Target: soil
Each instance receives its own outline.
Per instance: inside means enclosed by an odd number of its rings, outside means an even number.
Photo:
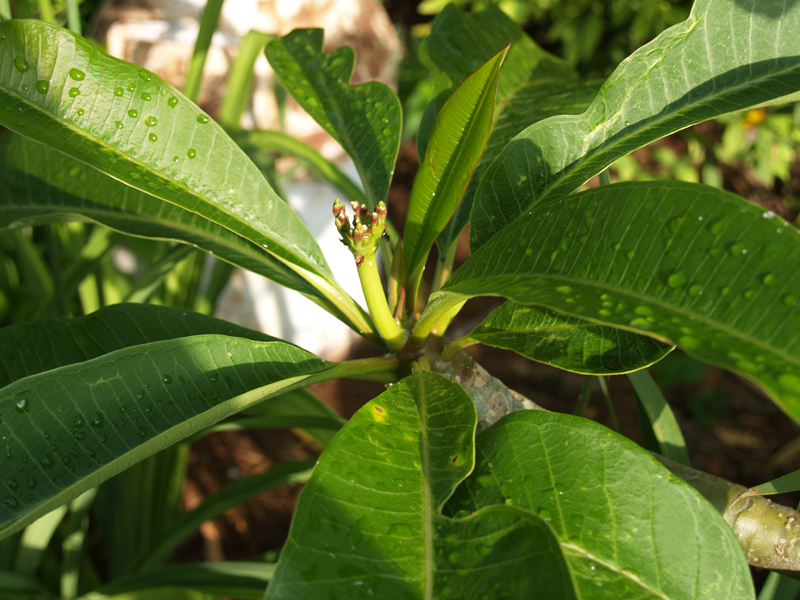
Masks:
[[[800,456],[800,427],[788,418],[755,386],[730,372],[706,366],[675,352],[654,371],[684,433],[693,467],[750,487],[794,470]],[[226,432],[210,435],[193,446],[186,499],[190,507],[232,480],[265,470],[276,463],[312,457],[318,451],[291,431]],[[265,554],[274,556],[285,540],[300,487],[295,485],[258,496],[204,526],[203,530],[182,548],[176,560],[243,559]],[[530,361],[509,351],[480,346],[467,349],[488,371],[511,387],[552,411],[572,413],[587,378]],[[384,389],[379,383],[337,381],[313,386],[313,391],[347,418]],[[781,199],[782,190],[764,190],[734,165],[724,169],[726,187],[794,222],[798,215]],[[640,438],[634,391],[625,376],[607,377],[607,383],[621,433],[638,442]],[[402,147],[388,201],[390,214],[401,224],[418,160],[412,143]],[[452,325],[456,335],[466,333],[479,322],[480,318],[501,302],[496,299],[477,299],[470,302]],[[583,415],[613,428],[612,415],[595,382]],[[349,359],[375,355],[375,349],[365,342],[353,348]],[[686,142],[678,135],[659,142],[681,152]],[[648,148],[637,152],[637,158],[647,167],[651,161]],[[775,498],[779,503],[797,506],[798,495]],[[456,261],[463,261],[469,254],[464,236]],[[698,135],[711,136],[719,134],[707,125],[697,127]],[[765,575],[757,572],[756,578],[759,582]]]

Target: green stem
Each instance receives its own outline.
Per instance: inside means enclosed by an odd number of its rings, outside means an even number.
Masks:
[[[10,4],[10,0],[0,0],[0,21],[4,21],[12,19],[12,13]]]
[[[358,266],[358,272],[362,287],[369,310],[379,334],[386,343],[389,350],[393,352],[399,352],[405,341],[406,333],[395,320],[389,309],[384,290],[377,267],[376,251],[372,251]]]
[[[467,300],[460,300],[461,296],[451,294],[447,294],[434,300],[427,305],[423,311],[419,319],[412,329],[410,342],[411,350],[420,350],[424,345],[429,335],[435,330],[442,320],[460,309]]]
[[[479,343],[478,341],[473,339],[468,336],[463,337],[446,344],[441,353],[442,359],[448,361],[452,359],[456,352],[463,349]]]
[[[82,35],[82,30],[78,0],[66,0],[67,20],[68,28],[78,35]]]
[[[448,249],[446,254],[437,261],[436,271],[435,271],[431,289],[431,293],[439,290],[451,275],[458,244],[458,240],[455,240]]]
[[[56,24],[55,12],[52,3],[48,0],[38,0],[38,6],[40,14],[41,20],[45,21],[52,24]]]
[[[607,168],[599,174],[599,183],[601,186],[610,184],[610,176]]]
[[[269,40],[275,36],[257,31],[251,30],[245,35],[239,47],[238,54],[233,64],[229,74],[226,94],[219,112],[219,123],[225,128],[231,130],[238,130],[241,117],[248,105],[253,74],[253,68],[255,61],[262,51]]]
[[[213,35],[217,25],[224,0],[208,0],[201,17],[198,35],[184,86],[184,94],[193,101],[197,101],[204,66]]]

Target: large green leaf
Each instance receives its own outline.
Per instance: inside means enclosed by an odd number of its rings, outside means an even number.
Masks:
[[[297,386],[330,369],[332,365],[296,347],[280,342],[262,342],[216,335],[207,335],[148,343],[111,352],[94,359],[20,379],[0,390],[0,534],[3,538],[70,499],[162,449],[238,411]]]
[[[423,160],[414,180],[404,229],[403,248],[409,276],[408,300],[415,306],[422,273],[431,247],[451,217],[465,190],[475,167],[483,152],[492,122],[499,70],[507,53],[507,47],[496,55],[463,82],[447,101],[439,113]]]
[[[323,53],[323,29],[299,29],[268,44],[266,51],[267,58],[283,83],[295,99],[332,137],[338,141],[353,160],[366,189],[366,194],[373,207],[386,198],[399,148],[402,125],[401,105],[398,98],[387,85],[377,82],[368,82],[355,86],[349,84],[355,65],[355,52],[349,46],[341,47],[329,53]]]
[[[443,600],[479,597],[514,598],[574,598],[573,585],[558,544],[546,523],[535,515],[507,506],[489,507],[465,519],[444,517],[439,511],[457,484],[467,476],[473,465],[476,415],[473,403],[460,386],[438,374],[423,372],[404,380],[362,408],[326,449],[300,498],[288,540],[283,549],[275,576],[268,590],[270,599],[316,599],[321,597]]]
[[[347,296],[335,282],[323,254],[298,215],[273,191],[259,170],[224,131],[188,99],[152,73],[109,56],[71,32],[39,21],[6,21],[0,26],[0,125],[59,150],[131,186],[196,213],[244,237],[298,273],[330,300]]]
[[[800,340],[797,304],[800,297],[800,237],[798,231],[770,212],[729,193],[701,185],[681,183],[632,183],[605,186],[539,206],[515,221],[473,255],[433,297],[417,327],[419,332],[440,313],[474,295],[501,295],[520,303],[538,305],[600,324],[623,328],[676,344],[698,358],[738,372],[762,386],[790,416],[800,421]]]
[[[636,444],[591,421],[574,416],[538,411],[520,411],[508,416],[476,437],[477,465],[471,477],[458,489],[446,508],[452,511],[469,511],[504,503],[526,509],[546,519],[556,532],[584,600],[633,598],[672,599],[735,599],[754,598],[749,568],[733,532],[714,507],[693,488],[672,474]]]
[[[499,77],[494,123],[484,152],[475,169],[459,206],[436,242],[443,255],[468,223],[475,193],[485,171],[511,138],[533,123],[549,116],[582,112],[587,108],[599,88],[597,83],[581,83],[569,65],[539,48],[523,30],[502,11],[494,7],[480,12],[466,13],[448,4],[434,20],[430,33],[420,48],[420,60],[434,72],[434,95],[426,109],[417,138],[418,154],[423,157],[438,112],[459,84],[500,50],[511,44]]]
[[[158,341],[175,339],[192,335],[215,334],[261,341],[279,341],[274,337],[224,321],[189,311],[156,305],[121,304],[106,307],[82,318],[52,317],[10,326],[0,329],[0,388],[18,379],[67,365],[92,359],[123,348]]]
[[[488,170],[478,190],[470,223],[470,245],[475,250],[518,215],[528,211],[537,202],[566,195],[621,157],[635,149],[675,131],[703,121],[791,94],[800,88],[800,37],[790,34],[800,28],[800,3],[781,0],[697,0],[688,20],[669,29],[627,58],[607,81],[588,110],[579,116],[556,116],[533,125],[512,140]]]
[[[506,302],[487,317],[482,323],[466,336],[466,340],[471,340],[492,346],[512,350],[528,358],[574,372],[599,375],[623,373],[643,368],[661,359],[673,348],[669,345],[661,343],[656,340],[624,330],[606,327],[572,316],[567,316],[552,310]]]
[[[13,227],[51,222],[55,220],[90,220],[127,234],[144,237],[180,241],[197,247],[233,264],[260,274],[282,285],[300,292],[361,332],[368,331],[369,317],[346,295],[334,301],[322,293],[288,265],[242,237],[196,213],[166,202],[123,184],[68,156],[6,131],[0,138],[0,163],[6,168],[0,169],[0,185],[5,192],[0,199],[0,227]]]

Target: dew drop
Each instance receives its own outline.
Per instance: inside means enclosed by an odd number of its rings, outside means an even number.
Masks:
[[[164,374],[162,377],[162,379],[163,383],[168,384],[172,383],[172,376],[168,374]]]
[[[145,118],[144,122],[148,127],[152,127],[156,125],[157,123],[157,118],[154,116],[149,116]]]
[[[196,150],[192,148],[189,148],[187,151],[187,155],[189,159],[192,159],[196,157]]]
[[[559,293],[567,295],[572,293],[572,288],[569,286],[564,285],[566,286],[560,286],[556,287],[556,291],[560,292]]]
[[[784,295],[783,301],[784,305],[788,308],[790,308],[794,307],[797,303],[797,298],[798,297],[793,294],[789,294],[785,296]]]
[[[15,404],[15,408],[17,412],[22,413],[27,413],[30,407],[29,402],[27,398],[22,398]]]
[[[458,561],[460,556],[458,552],[457,551],[453,551],[448,554],[447,559],[450,564],[454,565],[458,564]]]
[[[774,286],[777,282],[777,281],[776,277],[772,274],[767,274],[763,279],[763,281],[764,285],[769,286]]]
[[[149,72],[145,70],[139,70],[139,75],[143,80],[147,82],[151,81],[151,76]]]
[[[19,487],[19,482],[14,478],[10,478],[6,483],[11,490],[17,490]]]
[[[686,275],[679,271],[674,273],[669,277],[667,282],[670,288],[679,288],[683,286],[687,283],[688,279]]]
[[[29,69],[29,65],[23,56],[19,56],[14,59],[14,64],[17,70],[23,73]]]
[[[385,137],[391,137],[393,132],[391,128],[385,128],[383,131],[384,138]]]
[[[80,81],[84,80],[85,76],[84,72],[76,68],[72,68],[69,72],[69,75],[73,80]]]
[[[79,94],[80,96],[80,89],[76,87],[74,87],[69,89],[68,95],[73,98],[78,96]]]
[[[744,298],[747,300],[749,300],[754,296],[755,292],[755,291],[751,289],[744,291]]]
[[[649,316],[653,315],[653,310],[646,306],[641,305],[643,306],[637,306],[634,310],[635,314],[636,314],[640,316]]]
[[[7,497],[7,498],[3,500],[3,505],[12,510],[18,508],[20,504],[18,499],[14,497]]]
[[[179,156],[175,155],[172,159],[175,163],[179,162]]]
[[[540,517],[546,521],[551,521],[552,519],[552,515],[550,511],[548,509],[544,508],[540,508],[536,511]]]
[[[123,127],[123,123],[120,121],[116,121],[115,124],[117,129],[122,129]]]
[[[52,467],[55,463],[53,458],[51,454],[45,453],[39,460],[39,461],[43,468],[48,469]]]
[[[121,97],[124,93],[124,91],[122,87],[116,87],[114,91],[115,96]]]
[[[131,92],[135,91],[135,85],[134,83],[130,83],[127,87],[127,89],[130,93]]]
[[[89,424],[93,427],[98,428],[103,426],[104,422],[104,416],[102,412],[97,411],[92,417],[89,421]]]
[[[141,94],[141,98],[145,101],[150,101],[152,98],[151,94],[147,92],[145,92]]]
[[[176,107],[178,103],[178,101],[177,97],[173,96],[168,99],[168,105],[172,108]]]
[[[85,112],[84,109],[81,108],[76,111],[78,116],[82,116],[84,113]]]
[[[41,80],[37,82],[36,88],[39,93],[46,94],[49,90],[49,82],[45,80]]]
[[[196,119],[198,123],[203,124],[207,124],[209,121],[209,117],[205,115],[198,115]]]
[[[698,284],[694,284],[689,288],[689,292],[690,296],[695,297],[696,297],[702,293],[702,289],[700,285]]]
[[[734,257],[738,257],[742,256],[747,253],[746,247],[741,243],[735,243],[730,249],[730,255]]]
[[[148,137],[151,142],[155,142],[159,139],[158,138],[157,134],[153,133],[150,133]]]
[[[134,109],[130,109],[129,111],[128,109],[128,115],[132,118],[137,118],[139,115],[138,110]]]
[[[628,260],[631,260],[635,254],[636,253],[632,250],[630,250],[626,252],[626,256]]]

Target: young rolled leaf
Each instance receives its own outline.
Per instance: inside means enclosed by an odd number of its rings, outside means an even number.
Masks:
[[[78,318],[53,317],[9,326],[0,330],[0,388],[19,379],[60,367],[92,359],[114,351],[133,346],[195,335],[217,334],[263,342],[280,341],[271,336],[224,321],[189,311],[157,305],[120,304],[109,306],[89,315]]]
[[[0,474],[0,537],[6,537],[56,507],[145,458],[238,411],[290,389],[332,368],[330,364],[296,347],[280,342],[261,342],[215,335],[206,335],[148,343],[111,352],[97,358],[20,379],[0,390]]]
[[[541,411],[522,411],[511,414],[476,437],[476,469],[448,503],[445,510],[450,514],[506,503],[540,515],[553,527],[583,598],[647,598],[671,600],[705,598],[746,599],[754,596],[749,569],[734,534],[719,514],[696,490],[669,472],[638,445],[596,423],[579,417]]]
[[[800,3],[777,0],[746,2],[739,0],[696,0],[688,20],[669,29],[626,59],[606,82],[587,111],[577,116],[557,116],[534,124],[512,140],[488,170],[478,190],[470,223],[470,243],[473,251],[488,241],[495,233],[537,203],[567,195],[621,157],[672,132],[715,117],[780,98],[800,90],[800,38],[785,33],[800,28]],[[756,32],[770,31],[770,35],[752,35]]]
[[[353,160],[364,184],[370,210],[374,210],[378,202],[385,200],[399,149],[402,126],[401,106],[398,98],[388,86],[379,82],[368,82],[353,86],[350,81],[355,65],[355,53],[352,48],[345,46],[328,53],[323,53],[323,29],[297,29],[282,38],[275,39],[267,45],[266,56],[285,86],[298,103],[343,147]]]
[[[492,128],[484,152],[475,168],[473,175],[454,214],[437,240],[440,253],[444,255],[468,223],[475,193],[485,171],[511,138],[533,123],[549,116],[584,112],[600,88],[597,82],[580,82],[577,74],[567,63],[544,51],[512,20],[497,7],[474,13],[463,12],[449,3],[434,20],[430,33],[420,47],[420,61],[431,69],[434,75],[433,97],[426,108],[417,138],[418,156],[424,157],[437,114],[459,84],[505,47],[511,44],[498,80],[496,105]]]
[[[800,300],[800,233],[774,214],[725,191],[695,184],[658,182],[607,185],[537,207],[515,221],[472,256],[433,297],[415,328],[414,340],[443,312],[475,295],[500,295],[519,303],[541,305],[575,317],[647,335],[679,346],[697,358],[732,370],[756,382],[793,418],[800,421],[800,342],[797,305]]]
[[[463,347],[472,341],[495,347],[512,350],[532,360],[549,364],[576,373],[603,375],[623,373],[643,368],[658,361],[671,351],[672,346],[642,335],[619,329],[606,327],[578,318],[564,315],[556,311],[507,302],[494,311],[461,342],[457,342]]]
[[[327,448],[301,495],[289,536],[267,595],[270,599],[314,599],[330,595],[339,598],[415,599],[485,597],[527,597],[575,598],[573,584],[558,544],[546,523],[536,515],[505,506],[491,506],[464,519],[444,517],[440,512],[443,504],[473,467],[476,415],[473,403],[460,386],[435,373],[424,372],[405,379],[362,408]]]
[[[6,168],[0,170],[0,186],[5,192],[0,198],[0,227],[11,228],[60,220],[90,220],[129,235],[177,241],[193,245],[226,261],[264,276],[286,287],[298,291],[362,333],[371,329],[369,318],[349,296],[342,294],[342,300],[333,301],[287,264],[246,239],[190,210],[165,202],[113,179],[79,161],[7,131],[0,139],[0,161]]]
[[[8,21],[0,24],[0,106],[0,125],[59,150],[135,188],[203,216],[249,240],[307,280],[329,299],[347,296],[335,282],[323,254],[298,215],[274,192],[258,169],[222,129],[187,98],[152,73],[103,53],[95,46],[67,30],[37,21]]]
[[[419,284],[427,257],[435,241],[451,217],[464,192],[474,169],[483,152],[492,122],[499,70],[508,51],[506,47],[462,83],[445,104],[438,115],[425,156],[414,179],[404,230],[404,253],[408,274],[408,301],[415,310]]]

